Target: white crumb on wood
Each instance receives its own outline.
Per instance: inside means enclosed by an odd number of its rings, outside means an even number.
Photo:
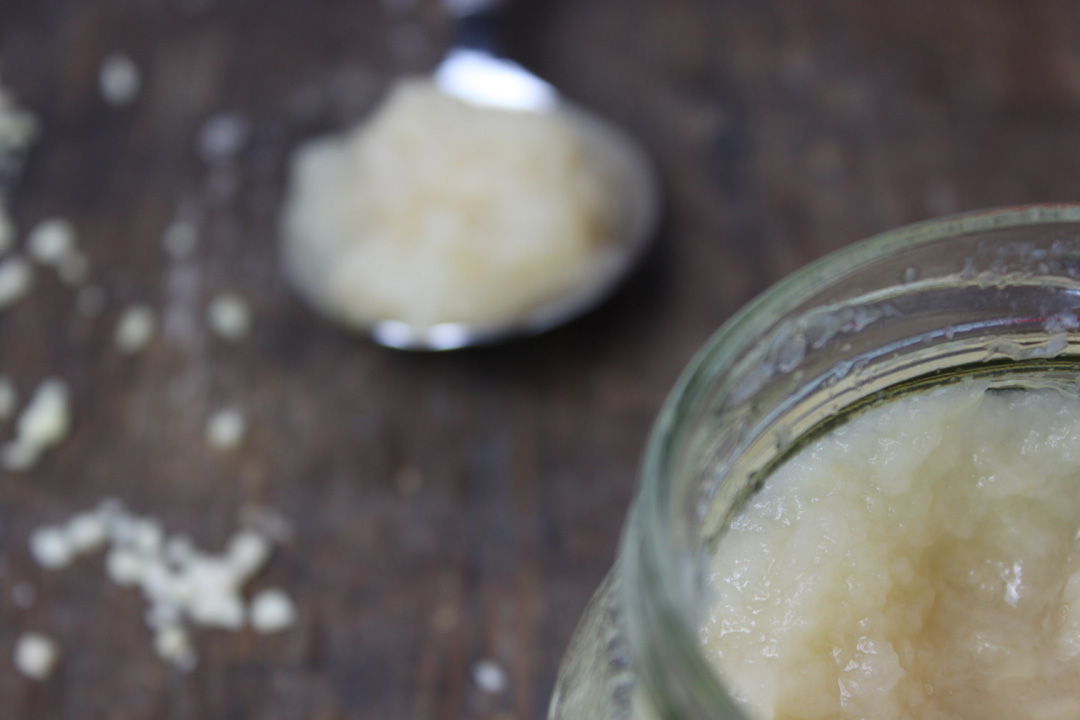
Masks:
[[[69,520],[65,528],[68,541],[74,551],[79,554],[96,551],[104,546],[108,539],[108,531],[105,520],[98,513],[84,512],[76,515]]]
[[[485,659],[475,663],[473,670],[473,678],[478,687],[486,693],[497,694],[504,692],[508,686],[508,680],[505,670],[494,661]]]
[[[146,570],[146,562],[138,553],[128,548],[114,547],[106,557],[106,572],[110,579],[117,584],[123,586],[139,585]]]
[[[26,242],[26,252],[35,261],[42,265],[58,267],[65,257],[76,251],[76,235],[73,225],[67,220],[60,218],[51,218],[38,223],[28,234]]]
[[[251,127],[245,117],[235,113],[220,113],[207,119],[200,130],[198,140],[198,151],[203,160],[209,163],[223,163],[231,160],[246,146]]]
[[[175,605],[183,601],[186,590],[182,577],[166,564],[159,554],[142,555],[146,560],[146,566],[139,583],[145,597],[154,605]]]
[[[178,624],[164,626],[156,630],[154,637],[154,648],[159,657],[185,672],[193,669],[198,661],[187,630]]]
[[[186,611],[196,624],[235,630],[243,626],[245,618],[245,609],[238,591],[241,581],[227,560],[215,557],[200,557],[191,562],[185,570],[185,583],[188,595]]]
[[[27,295],[33,286],[33,270],[29,262],[18,256],[14,256],[0,263],[0,309],[10,306]]]
[[[55,268],[61,280],[68,285],[78,285],[84,283],[89,274],[90,267],[88,258],[78,250],[76,243],[76,232],[73,225],[68,220],[60,218],[51,218],[41,222],[32,229],[27,238],[27,254],[37,263]]]
[[[241,412],[234,408],[228,408],[217,411],[209,418],[205,431],[206,441],[213,448],[219,450],[228,450],[237,447],[243,440],[246,433],[247,425],[246,420]]]
[[[175,625],[180,625],[183,621],[183,617],[182,610],[179,604],[159,600],[155,600],[145,613],[144,618],[146,625],[150,628],[156,630]]]
[[[48,378],[39,384],[29,402],[20,415],[17,426],[18,441],[45,448],[55,445],[65,437],[70,428],[69,390],[67,384],[57,378]]]
[[[273,549],[269,538],[250,528],[235,532],[220,555],[200,551],[182,534],[167,535],[158,519],[130,514],[121,502],[111,499],[103,501],[93,510],[77,514],[61,526],[44,526],[31,534],[31,551],[42,566],[56,569],[108,543],[104,567],[109,578],[121,586],[139,587],[148,605],[144,621],[154,632],[154,647],[157,654],[182,671],[194,668],[197,658],[189,633],[192,625],[239,631],[249,620],[258,632],[277,632],[294,623],[296,612],[291,600],[280,589],[260,594],[248,607],[242,595],[243,586],[265,566]]]
[[[168,562],[178,566],[187,563],[195,556],[196,552],[193,544],[187,536],[177,534],[169,537],[166,541],[163,548],[164,559]]]
[[[145,556],[155,556],[161,552],[165,539],[165,531],[160,522],[152,518],[139,518],[133,520],[130,525],[131,531],[127,541],[132,549]]]
[[[138,67],[130,57],[122,53],[109,53],[102,62],[99,74],[99,84],[103,99],[110,105],[117,106],[130,104],[136,97],[141,87],[141,74]]]
[[[284,631],[295,624],[297,615],[296,607],[292,600],[284,590],[277,588],[270,588],[262,591],[255,596],[250,607],[250,619],[252,627],[258,632],[266,634]]]
[[[15,439],[0,448],[0,462],[7,470],[18,471],[25,470],[34,465],[45,450],[58,444],[68,435],[71,423],[69,392],[67,385],[61,380],[50,378],[41,382],[25,408],[21,411],[16,424]]]
[[[36,529],[29,537],[29,547],[31,555],[42,568],[49,570],[57,570],[67,566],[72,562],[76,554],[66,534],[60,527],[47,526]]]
[[[245,581],[256,574],[263,566],[269,557],[272,549],[269,541],[261,534],[248,530],[237,532],[230,540],[226,552],[228,560],[236,574]]]
[[[26,677],[39,681],[47,679],[55,668],[60,656],[59,648],[55,641],[43,634],[30,632],[22,635],[17,642],[14,653],[14,663],[17,670]]]
[[[0,85],[0,160],[4,160],[6,156],[16,155],[26,150],[36,137],[38,133],[38,122],[36,117],[30,112],[19,106],[12,93]]]
[[[114,341],[122,353],[133,354],[145,349],[152,339],[156,331],[157,325],[156,316],[152,308],[144,304],[134,304],[125,309],[118,320],[114,334]]]
[[[217,335],[227,340],[237,341],[242,339],[250,333],[252,324],[252,316],[249,304],[237,294],[225,293],[215,297],[210,303],[207,312],[207,320],[210,327]]]

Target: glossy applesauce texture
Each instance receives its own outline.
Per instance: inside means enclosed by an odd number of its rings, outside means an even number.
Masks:
[[[967,381],[891,401],[861,414],[812,443],[779,468],[734,520],[712,563],[710,585],[715,602],[700,632],[703,649],[736,701],[750,718],[817,719],[1063,719],[1080,717],[1080,399],[1060,389],[993,390],[984,382]]]

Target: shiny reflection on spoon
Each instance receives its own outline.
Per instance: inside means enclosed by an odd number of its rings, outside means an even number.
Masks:
[[[557,108],[559,98],[555,88],[512,61],[500,59],[481,51],[464,48],[456,48],[450,51],[433,75],[435,82],[443,92],[475,105],[500,109],[539,112],[550,112]]]

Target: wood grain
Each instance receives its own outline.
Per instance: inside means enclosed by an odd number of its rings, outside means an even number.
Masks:
[[[514,53],[580,101],[629,128],[652,151],[665,181],[667,212],[659,242],[645,267],[610,304],[566,328],[505,347],[437,355],[390,353],[319,321],[283,287],[275,257],[277,211],[289,152],[303,139],[362,118],[394,76],[431,67],[449,33],[435,3],[260,0],[7,0],[0,8],[0,51],[5,82],[43,119],[43,134],[9,203],[21,229],[54,214],[72,219],[108,298],[106,313],[93,321],[73,312],[73,292],[45,272],[31,298],[0,315],[0,371],[14,378],[25,396],[41,378],[54,374],[73,384],[75,421],[73,435],[29,475],[0,475],[0,707],[3,718],[133,719],[537,718],[543,715],[560,656],[584,604],[611,563],[649,425],[681,368],[714,329],[757,292],[800,265],[866,235],[912,221],[969,208],[1080,197],[1080,17],[1068,3],[946,0],[875,3],[723,0],[565,0],[519,5],[507,30]],[[254,587],[284,586],[299,602],[300,623],[280,636],[199,632],[200,666],[188,676],[171,671],[153,655],[139,594],[105,581],[98,556],[56,574],[37,569],[25,546],[31,529],[90,506],[111,494],[212,549],[220,548],[248,506],[269,506],[290,520],[294,532]],[[251,123],[251,140],[233,165],[212,168],[197,153],[198,130],[209,116],[237,112]],[[31,629],[51,633],[65,650],[54,678],[38,685],[17,675],[8,659],[18,634]],[[202,319],[208,299],[223,289],[241,293],[257,313],[253,337],[232,345],[209,334]],[[139,300],[162,311],[165,330],[144,354],[121,357],[110,339],[120,309]],[[97,89],[98,63],[111,50],[129,53],[144,72],[144,89],[130,108],[106,106]],[[202,425],[213,410],[234,403],[249,415],[252,430],[241,450],[221,455],[204,446]],[[192,260],[170,261],[158,240],[180,205],[199,210],[203,241]],[[508,672],[508,691],[488,696],[472,682],[471,667],[485,657]],[[25,581],[38,592],[31,608],[17,607],[11,590]]]

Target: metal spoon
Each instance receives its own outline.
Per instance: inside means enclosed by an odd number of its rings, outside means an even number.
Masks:
[[[378,344],[401,349],[434,351],[497,343],[515,337],[538,334],[586,313],[608,298],[641,259],[655,230],[660,210],[660,190],[653,167],[643,149],[624,131],[560,97],[557,89],[520,66],[495,54],[495,19],[501,0],[443,0],[444,9],[457,20],[458,40],[434,72],[434,82],[442,91],[474,104],[496,108],[545,113],[561,112],[573,121],[583,135],[590,161],[614,163],[625,182],[626,195],[623,204],[627,214],[619,236],[607,239],[611,250],[602,267],[579,287],[508,322],[482,324],[453,322],[419,328],[393,319],[374,323],[370,334]]]

